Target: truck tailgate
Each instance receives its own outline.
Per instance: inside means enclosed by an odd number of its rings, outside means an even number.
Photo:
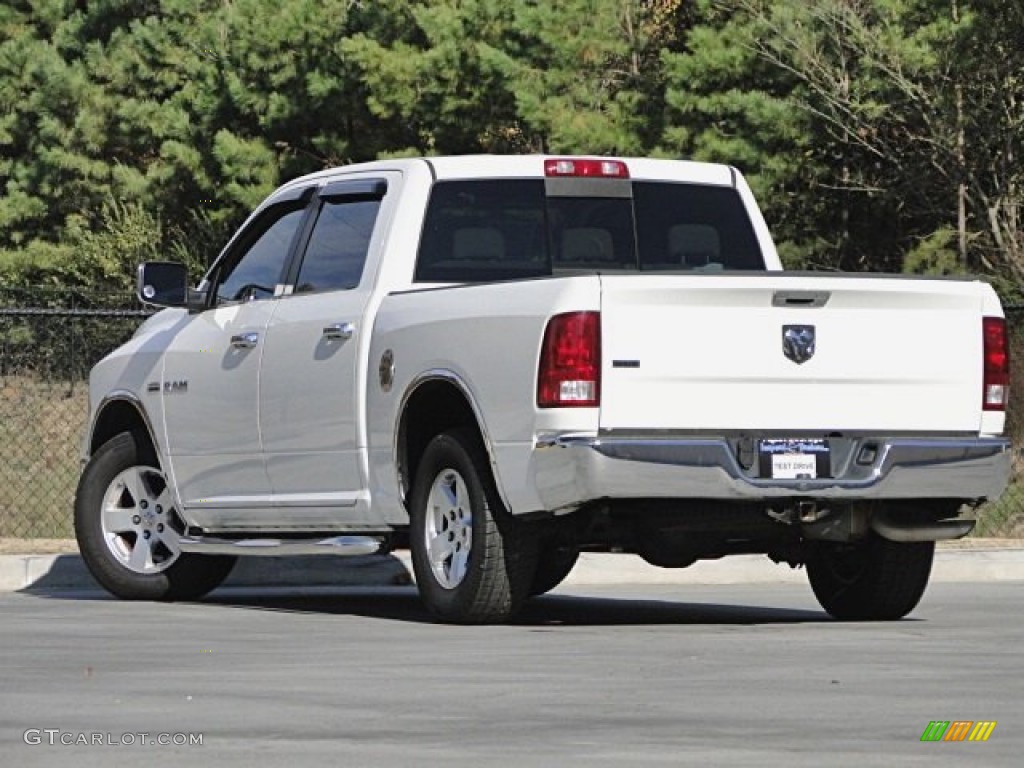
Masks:
[[[959,281],[767,273],[763,275],[602,275],[602,388],[600,426],[603,430],[762,431],[978,432],[980,422],[982,390],[982,283]],[[786,327],[796,338],[785,355],[783,338]],[[806,347],[813,334],[813,349]]]

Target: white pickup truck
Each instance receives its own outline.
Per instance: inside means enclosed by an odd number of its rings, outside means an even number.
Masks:
[[[582,550],[635,553],[656,566],[677,567],[737,553],[758,553],[806,569],[821,606],[839,619],[896,619],[914,609],[928,582],[935,541],[967,535],[974,523],[959,518],[961,509],[1001,495],[1010,472],[1009,442],[1001,437],[1008,394],[1008,342],[1000,303],[990,286],[980,281],[784,272],[761,214],[741,174],[727,166],[651,159],[469,156],[381,161],[328,170],[288,182],[256,209],[194,290],[180,265],[160,261],[139,267],[139,295],[164,308],[91,372],[91,413],[75,510],[76,533],[84,559],[101,585],[125,599],[195,599],[222,582],[237,555],[364,554],[408,545],[421,598],[435,615],[456,622],[499,622],[567,576]]]

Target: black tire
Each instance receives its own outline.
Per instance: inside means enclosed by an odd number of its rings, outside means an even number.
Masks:
[[[543,543],[538,554],[537,564],[531,585],[530,596],[538,596],[546,593],[560,585],[571,572],[578,560],[580,553],[579,548],[574,544],[559,540]]]
[[[807,563],[808,576],[813,591],[821,606],[833,617],[840,620],[894,620],[902,618],[915,608],[924,593],[930,574],[935,546],[934,542],[896,543],[870,533],[865,540],[850,544],[818,543]]]
[[[477,435],[470,430],[454,430],[435,437],[427,446],[419,464],[410,499],[410,550],[419,593],[428,611],[446,621],[467,624],[497,623],[511,619],[528,596],[536,561],[536,542],[504,507],[497,493],[484,449]],[[429,550],[434,547],[433,563]]]
[[[87,464],[79,481],[75,500],[74,521],[77,542],[85,564],[99,584],[117,597],[134,600],[186,600],[199,598],[222,583],[237,559],[230,556],[174,553],[175,537],[183,532],[183,526],[172,504],[166,501],[169,497],[163,475],[151,450],[140,447],[131,433],[120,433],[99,448]],[[110,527],[110,513],[131,519],[131,523],[116,527],[119,532],[105,531],[105,526]],[[131,568],[132,556],[141,545],[138,554],[149,553],[140,568]],[[140,480],[141,494],[125,486],[123,478]],[[165,503],[151,504],[153,497]]]

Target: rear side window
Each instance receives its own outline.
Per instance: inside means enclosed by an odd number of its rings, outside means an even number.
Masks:
[[[414,280],[421,282],[484,282],[551,275],[555,270],[594,270],[610,272],[650,270],[677,271],[764,270],[764,260],[739,193],[732,188],[703,185],[638,181],[632,184],[632,197],[546,196],[543,180],[439,181],[433,188],[424,226]]]
[[[295,289],[296,293],[333,290],[345,290],[355,288],[360,282],[380,203],[379,199],[366,200],[362,199],[341,198],[323,201],[302,260]]]

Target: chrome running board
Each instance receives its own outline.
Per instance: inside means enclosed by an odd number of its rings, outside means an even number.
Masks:
[[[191,536],[180,537],[179,543],[182,551],[188,553],[254,556],[333,555],[353,556],[374,554],[380,550],[383,543],[381,539],[363,536],[341,536],[313,539],[287,539],[265,538],[237,539]]]

